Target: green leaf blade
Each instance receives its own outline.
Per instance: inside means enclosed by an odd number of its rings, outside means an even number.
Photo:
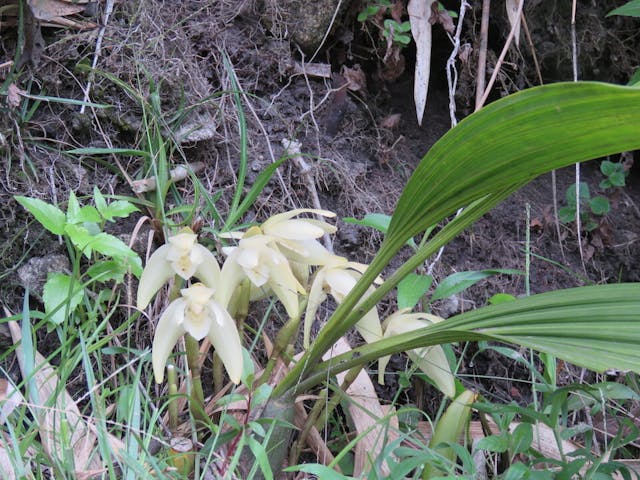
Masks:
[[[57,207],[47,203],[39,199],[21,196],[15,196],[16,201],[32,214],[42,226],[55,235],[61,235],[65,233],[66,217],[65,213]]]

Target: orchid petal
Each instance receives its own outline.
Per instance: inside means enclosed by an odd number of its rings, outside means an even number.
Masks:
[[[383,338],[383,334],[376,306],[370,310],[357,322],[355,326],[357,330],[367,343],[372,343]]]
[[[243,366],[243,357],[240,337],[235,323],[227,311],[215,302],[210,302],[209,308],[215,318],[215,324],[211,329],[209,333],[209,338],[217,354],[223,363],[232,382],[236,384],[240,382]]]
[[[448,397],[453,398],[455,395],[455,381],[449,364],[443,349],[440,345],[419,349],[414,349],[407,352],[409,357],[423,373],[425,373],[435,384],[438,389]]]
[[[161,316],[156,327],[152,348],[152,363],[154,375],[156,383],[162,383],[164,376],[164,370],[167,361],[174,347],[178,340],[185,332],[184,328],[176,321],[176,317],[184,316],[184,310],[186,307],[186,300],[181,298],[172,302],[167,308]]]
[[[299,219],[295,220],[289,220],[268,225],[263,225],[262,229],[266,235],[269,235],[275,237],[279,237],[290,240],[303,240],[316,239],[322,237],[325,233],[324,229],[304,220]]]
[[[327,297],[323,288],[326,271],[322,269],[317,271],[309,292],[304,320],[303,331],[303,346],[305,349],[309,349],[311,327],[315,318],[316,313],[321,303],[325,301]]]
[[[267,220],[262,224],[262,229],[269,228],[273,225],[279,223],[286,221],[300,214],[305,213],[311,213],[329,218],[333,218],[337,215],[335,213],[327,210],[304,208],[296,209],[278,214],[274,215]]]
[[[174,274],[174,272],[169,262],[167,261],[166,256],[171,246],[166,244],[157,249],[150,257],[144,269],[140,278],[137,294],[137,308],[142,310],[148,305],[152,298],[158,291]]]
[[[237,257],[241,251],[240,249],[235,249],[229,256],[224,263],[221,270],[220,277],[221,280],[216,289],[214,298],[223,308],[227,308],[234,292],[246,276],[244,270],[236,261]]]
[[[340,302],[352,289],[357,282],[356,274],[344,269],[332,268],[327,271],[325,282],[330,288],[330,293]]]
[[[288,240],[278,240],[278,246],[282,252],[288,259],[299,263],[303,263],[309,265],[325,265],[331,262],[335,255],[325,248],[319,241],[315,240],[294,241]]]
[[[207,286],[214,289],[218,284],[220,280],[220,267],[214,254],[202,245],[196,244],[194,247],[194,251],[198,251],[202,257],[202,262],[197,267],[195,271],[194,276]]]

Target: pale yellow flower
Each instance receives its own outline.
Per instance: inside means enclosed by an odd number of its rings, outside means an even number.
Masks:
[[[419,369],[431,379],[442,393],[451,398],[455,395],[455,386],[454,377],[444,351],[440,345],[409,350],[406,353]],[[385,327],[384,338],[386,338],[420,329],[443,320],[442,318],[431,314],[421,313],[408,313],[408,309],[404,309],[393,314],[385,320]],[[390,357],[388,356],[380,359],[379,366],[379,383],[384,385],[384,373]]]
[[[192,286],[181,290],[181,297],[171,302],[160,318],[154,336],[152,350],[152,362],[155,379],[157,383],[161,383],[164,376],[164,369],[168,358],[178,339],[186,333],[199,340],[207,336],[223,363],[231,380],[235,383],[239,383],[242,371],[243,357],[240,338],[235,322],[224,308],[213,299],[214,290],[200,283],[196,283]]]
[[[349,261],[343,257],[333,255],[324,266],[317,270],[310,291],[305,316],[303,345],[308,349],[309,343],[311,326],[319,305],[326,300],[328,294],[332,296],[337,303],[341,303],[354,286],[366,269],[367,265]],[[382,330],[379,319],[377,309],[374,307],[365,314],[355,326],[367,343],[382,339]],[[374,288],[369,288],[368,293],[372,292]]]
[[[158,248],[150,257],[142,273],[137,294],[137,307],[142,310],[148,305],[151,299],[164,283],[176,274],[186,280],[194,276],[206,285],[213,288],[219,283],[220,268],[214,255],[205,247],[197,243],[197,236],[189,229],[185,229],[181,233],[169,238],[166,244]]]
[[[256,226],[248,231],[246,236],[240,240],[238,247],[227,247],[223,250],[228,256],[221,270],[221,282],[216,292],[216,298],[224,307],[228,306],[234,292],[244,279],[248,278],[253,286],[258,288],[271,289],[282,303],[290,317],[298,317],[300,313],[298,295],[306,293],[303,287],[293,273],[288,260],[276,247],[272,238],[260,233]]]

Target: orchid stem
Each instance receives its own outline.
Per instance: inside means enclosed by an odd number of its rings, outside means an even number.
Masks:
[[[213,381],[214,395],[221,391],[224,385],[224,372],[223,363],[218,355],[214,352],[213,359]]]
[[[300,314],[296,317],[291,317],[279,331],[275,339],[273,350],[262,374],[256,384],[256,388],[268,381],[277,361],[287,349],[293,339],[295,339],[297,334],[300,323]]]
[[[192,389],[190,399],[190,410],[195,420],[200,423],[207,424],[210,420],[206,414],[204,407],[204,396],[201,379],[200,370],[200,359],[199,342],[188,333],[185,336],[185,342],[188,366],[191,374]]]
[[[350,369],[345,375],[343,382],[326,404],[325,408],[317,418],[315,422],[315,427],[320,431],[324,428],[328,418],[339,404],[341,399],[345,395],[347,390],[356,379],[363,367],[361,364]]]
[[[178,392],[177,377],[176,371],[174,365],[167,365],[167,375],[170,399],[168,404],[169,428],[173,436],[176,432],[178,423],[178,403],[176,400],[176,396]]]

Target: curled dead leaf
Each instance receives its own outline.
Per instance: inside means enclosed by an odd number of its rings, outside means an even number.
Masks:
[[[432,25],[441,24],[445,30],[450,34],[453,35],[455,31],[455,26],[452,18],[449,12],[445,9],[441,9],[438,2],[431,3],[431,8],[432,12],[429,20]]]
[[[356,64],[351,68],[344,66],[341,71],[341,74],[346,81],[347,87],[350,90],[355,92],[360,91],[366,91],[366,76],[360,65]]]
[[[18,108],[20,104],[21,100],[21,95],[24,95],[26,92],[18,87],[13,83],[8,86],[7,93],[7,104],[12,108]]]

